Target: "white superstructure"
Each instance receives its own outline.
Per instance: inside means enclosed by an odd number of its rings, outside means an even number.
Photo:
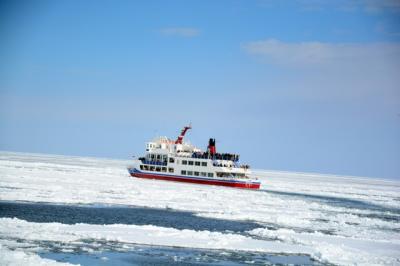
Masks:
[[[139,177],[168,180],[196,183],[213,184],[217,184],[239,187],[255,188],[260,182],[250,179],[249,174],[251,173],[248,165],[243,165],[239,164],[239,155],[226,153],[216,153],[215,139],[210,139],[207,151],[203,151],[190,143],[183,140],[185,134],[191,127],[187,126],[182,131],[177,140],[172,140],[166,137],[158,137],[146,143],[146,151],[144,156],[137,159],[134,167],[130,169],[130,173],[134,176]]]

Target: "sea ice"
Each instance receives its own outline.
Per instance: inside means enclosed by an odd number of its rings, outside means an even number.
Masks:
[[[392,180],[258,170],[252,172],[262,181],[262,189],[257,191],[211,186],[138,179],[130,177],[126,170],[129,161],[47,155],[0,152],[0,200],[11,201],[46,202],[62,204],[117,204],[191,211],[201,216],[234,220],[249,220],[257,222],[261,228],[250,231],[248,236],[229,234],[213,233],[205,231],[190,231],[162,228],[138,227],[133,231],[143,235],[144,243],[230,249],[241,249],[249,247],[253,250],[262,250],[270,252],[304,252],[322,261],[345,265],[353,264],[368,265],[375,264],[400,265],[400,182]],[[18,236],[22,239],[56,239],[60,236],[56,230],[67,230],[66,241],[72,241],[76,238],[80,239],[88,235],[121,241],[135,242],[134,238],[125,239],[134,226],[117,225],[115,234],[106,228],[114,228],[110,226],[100,228],[96,225],[80,225],[70,226],[57,224],[54,230],[49,230],[55,225],[49,224],[40,225],[19,220],[1,219],[1,237],[12,238],[7,233],[6,227],[11,230],[14,222],[24,229]],[[179,236],[185,236],[193,241],[182,242]],[[2,242],[5,248],[9,247],[6,242]],[[106,230],[104,234],[100,230]]]

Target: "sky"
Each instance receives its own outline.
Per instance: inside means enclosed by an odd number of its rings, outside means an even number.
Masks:
[[[176,138],[183,126],[192,123],[187,139],[204,150],[210,137],[217,138],[217,151],[241,154],[241,160],[254,168],[400,179],[400,0],[368,0],[324,1],[320,0],[244,1],[152,1],[64,0],[8,1],[0,0],[0,150],[128,159],[133,155],[143,155],[145,142],[158,135]]]

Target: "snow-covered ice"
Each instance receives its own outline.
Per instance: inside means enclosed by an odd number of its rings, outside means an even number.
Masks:
[[[392,180],[259,170],[252,172],[262,180],[262,189],[258,191],[140,179],[130,177],[126,170],[129,161],[33,154],[0,152],[0,200],[9,201],[45,202],[63,204],[117,204],[190,211],[199,216],[233,220],[251,220],[260,224],[260,228],[248,231],[246,235],[205,231],[181,230],[150,225],[93,225],[83,224],[69,225],[54,223],[34,223],[18,219],[0,218],[1,265],[11,261],[25,261],[30,264],[50,264],[56,262],[36,256],[35,251],[20,243],[36,241],[63,241],[67,243],[75,243],[89,238],[131,243],[216,249],[261,251],[273,253],[308,254],[319,261],[343,265],[400,265],[400,182]]]
[[[72,264],[67,263],[57,262],[53,260],[47,259],[42,258],[36,254],[15,250],[12,251],[6,247],[1,244],[0,245],[0,261],[1,265],[5,266],[12,265],[21,265],[53,266],[61,266],[66,265],[64,266],[70,265]]]

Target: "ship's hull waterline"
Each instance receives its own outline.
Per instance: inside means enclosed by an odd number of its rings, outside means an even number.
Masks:
[[[142,172],[134,168],[133,169],[129,169],[130,175],[133,177],[149,179],[163,180],[166,181],[183,182],[196,184],[211,185],[231,187],[237,188],[252,189],[260,189],[260,182],[250,182],[234,180],[230,180],[212,179],[196,177],[182,176],[172,175],[168,175],[152,173],[148,173]]]

